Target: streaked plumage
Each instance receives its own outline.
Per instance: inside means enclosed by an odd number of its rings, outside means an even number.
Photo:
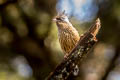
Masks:
[[[66,55],[71,52],[71,51],[75,46],[79,40],[80,39],[78,31],[75,29],[69,21],[67,17],[68,16],[66,16],[63,14],[61,15],[56,16],[54,20],[55,20],[58,30],[58,35],[60,44],[62,49],[65,54]]]

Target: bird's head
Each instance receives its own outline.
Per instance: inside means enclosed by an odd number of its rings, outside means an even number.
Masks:
[[[64,22],[69,23],[69,20],[65,13],[65,11],[61,12],[63,13],[57,15],[53,20],[55,22],[59,22],[57,23],[61,22]]]

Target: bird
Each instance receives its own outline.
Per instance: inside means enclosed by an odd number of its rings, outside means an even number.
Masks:
[[[78,31],[74,28],[76,27],[73,27],[72,23],[70,22],[66,14],[65,15],[65,11],[64,11],[60,14],[59,14],[53,18],[53,21],[56,23],[58,31],[58,36],[60,45],[62,50],[64,54],[64,57],[67,57],[76,45],[78,42],[80,38]]]

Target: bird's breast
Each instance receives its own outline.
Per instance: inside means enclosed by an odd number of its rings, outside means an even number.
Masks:
[[[79,40],[79,35],[77,31],[75,31],[64,29],[66,30],[59,31],[58,35],[59,37],[59,41],[62,49],[65,54],[72,52],[71,51],[75,46]]]

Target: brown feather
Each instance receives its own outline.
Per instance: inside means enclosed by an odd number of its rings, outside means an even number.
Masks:
[[[67,54],[71,52],[71,51],[75,46],[79,40],[80,38],[78,33],[76,29],[72,26],[65,22],[57,22],[58,30],[59,41],[62,49],[65,54]]]

